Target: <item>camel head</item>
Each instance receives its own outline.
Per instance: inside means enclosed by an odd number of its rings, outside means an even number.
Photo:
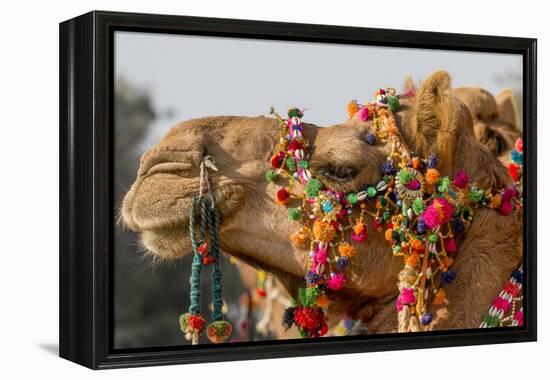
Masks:
[[[300,227],[300,222],[289,221],[286,209],[276,204],[276,193],[281,184],[267,183],[265,175],[279,138],[278,120],[268,117],[223,117],[196,119],[178,124],[154,147],[143,155],[135,182],[124,198],[121,211],[122,219],[128,227],[138,233],[143,244],[153,255],[165,259],[176,259],[190,252],[188,217],[192,197],[199,192],[199,169],[201,160],[207,155],[212,156],[219,170],[209,172],[215,203],[222,213],[221,250],[275,274],[287,285],[302,282],[307,262],[307,250],[293,246],[288,237]],[[506,170],[489,151],[475,139],[471,114],[466,106],[452,94],[449,74],[437,71],[424,81],[414,97],[403,97],[395,118],[404,144],[421,156],[437,153],[439,160],[438,168],[442,175],[450,175],[460,169],[466,170],[470,177],[486,188],[509,181]],[[304,125],[303,136],[309,141],[310,171],[329,188],[344,192],[356,190],[366,183],[376,183],[380,178],[380,168],[389,150],[385,141],[367,142],[367,133],[373,129],[371,121],[364,122],[356,115],[342,124],[322,128],[309,124]],[[393,256],[382,234],[372,233],[367,244],[363,244],[354,260],[346,270],[350,272],[346,286],[353,294],[371,298],[396,296],[395,278],[402,265],[402,259]]]
[[[488,147],[493,154],[500,156],[509,152],[512,148],[516,140],[521,136],[521,132],[517,127],[516,110],[511,89],[504,90],[495,97],[487,91],[478,87],[461,87],[453,90],[454,95],[466,104],[473,118],[474,132],[478,140],[483,144]]]

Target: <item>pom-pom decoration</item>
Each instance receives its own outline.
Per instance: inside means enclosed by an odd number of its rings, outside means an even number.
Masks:
[[[232,326],[229,322],[225,321],[215,321],[209,325],[206,332],[207,336],[211,342],[216,343],[223,343],[231,334],[232,330]]]

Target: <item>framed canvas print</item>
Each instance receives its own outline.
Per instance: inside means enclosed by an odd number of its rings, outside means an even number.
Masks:
[[[536,39],[470,35],[95,11],[60,23],[60,356],[91,368],[106,368],[496,343],[536,340]]]

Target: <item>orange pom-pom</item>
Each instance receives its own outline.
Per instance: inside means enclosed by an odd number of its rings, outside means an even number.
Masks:
[[[438,180],[440,175],[437,169],[431,168],[429,168],[426,172],[425,176],[426,182],[429,185],[433,185],[437,184]]]
[[[303,227],[295,233],[290,236],[291,241],[297,246],[301,246],[305,245],[308,240],[308,235],[307,231],[308,230]]]
[[[436,294],[433,301],[433,304],[438,305],[442,304],[445,300],[446,294],[444,289],[440,288]]]
[[[365,233],[367,228],[365,224],[361,222],[358,222],[353,228],[354,231],[356,235],[361,235]]]
[[[495,209],[499,207],[501,203],[502,199],[501,195],[499,194],[495,194],[491,199],[489,206],[491,208]]]
[[[412,165],[414,169],[419,170],[421,167],[421,163],[419,159],[418,158],[414,158],[412,161]]]
[[[413,250],[419,253],[424,252],[425,248],[424,242],[418,239],[412,239],[410,242],[410,244]]]
[[[445,270],[451,267],[454,261],[450,256],[446,256],[441,260],[441,264]]]
[[[321,221],[315,221],[313,228],[313,233],[316,239],[323,242],[329,242],[333,240],[335,236],[336,232],[335,228],[329,223]]]
[[[420,255],[417,253],[413,253],[409,255],[406,260],[406,265],[412,268],[418,267],[417,266],[420,260]]]
[[[353,100],[348,103],[347,108],[348,117],[351,118],[358,112],[360,108],[356,100]]]
[[[316,299],[317,306],[323,308],[329,306],[330,302],[328,296],[324,295],[319,295]]]
[[[385,231],[385,238],[387,241],[391,241],[392,239],[392,237],[393,229],[390,228]]]
[[[356,253],[356,251],[354,247],[350,244],[346,242],[345,242],[341,244],[340,244],[338,248],[340,255],[350,258],[354,256]]]

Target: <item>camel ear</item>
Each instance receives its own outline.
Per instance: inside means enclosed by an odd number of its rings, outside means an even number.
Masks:
[[[421,85],[416,95],[416,100],[407,124],[410,145],[417,154],[428,157],[430,153],[436,153],[439,159],[439,169],[445,171],[450,171],[453,163],[452,161],[459,131],[458,126],[462,126],[461,120],[464,116],[465,105],[458,100],[454,101],[451,90],[451,79],[447,71],[438,71],[429,76]],[[469,123],[471,129],[471,115],[466,111]]]
[[[411,76],[407,76],[405,79],[404,85],[403,86],[404,90],[404,94],[411,96],[415,94],[417,90],[416,86]]]
[[[517,126],[517,114],[513,96],[513,91],[510,89],[506,89],[499,93],[496,97],[500,118],[507,123],[513,126]]]

